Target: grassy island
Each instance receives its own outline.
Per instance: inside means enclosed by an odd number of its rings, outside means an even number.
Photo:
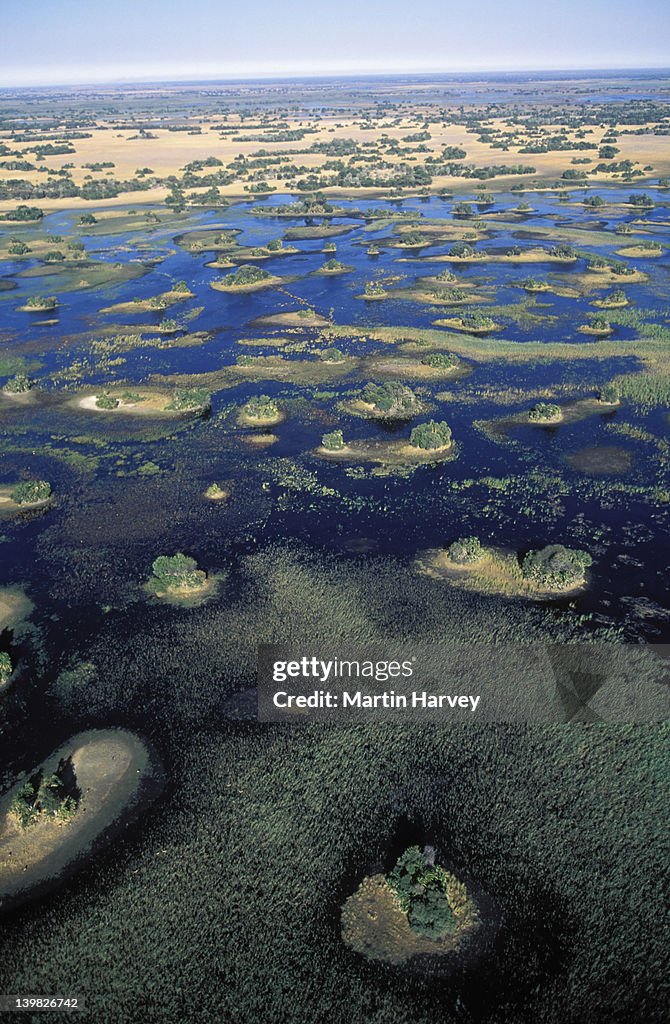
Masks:
[[[189,289],[185,282],[178,282],[170,289],[164,292],[146,299],[136,299],[129,302],[116,303],[101,309],[100,314],[127,314],[163,311],[178,303],[194,297],[194,293]]]
[[[148,417],[155,416],[187,414],[202,414],[211,407],[211,396],[206,390],[197,388],[178,388],[172,392],[161,389],[141,387],[136,389],[119,386],[96,392],[74,400],[70,403],[80,410],[133,415]]]
[[[462,316],[449,318],[439,319],[435,321],[435,325],[451,328],[449,329],[475,335],[484,335],[501,329],[501,325],[496,323],[492,318],[478,313],[470,313]]]
[[[341,917],[342,937],[346,945],[366,958],[400,966],[418,955],[446,956],[459,950],[465,937],[480,926],[479,911],[465,884],[453,874],[435,862],[434,851],[413,846],[404,851],[390,872],[365,877],[355,892],[344,904]]]
[[[353,268],[336,259],[328,259],[315,273],[326,276],[335,276],[351,272]]]
[[[40,767],[18,781],[0,801],[0,903],[4,909],[29,897],[35,889],[52,885],[58,877],[73,872],[91,856],[93,849],[112,838],[115,831],[156,797],[162,787],[162,770],[140,739],[126,730],[108,729],[80,733],[52,754]]]
[[[539,600],[576,594],[586,586],[586,569],[591,563],[591,557],[587,552],[568,548],[558,544],[529,552],[521,559],[514,553],[493,547],[475,546],[476,538],[462,538],[446,549],[432,549],[418,556],[414,566],[420,573],[464,589],[479,593]],[[476,557],[469,557],[471,551]]]

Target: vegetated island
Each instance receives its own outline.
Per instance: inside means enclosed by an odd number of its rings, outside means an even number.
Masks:
[[[240,410],[237,418],[239,425],[266,427],[277,425],[285,420],[285,414],[279,407],[276,401],[266,395],[253,396]]]
[[[203,494],[206,499],[213,502],[226,502],[232,494],[228,488],[217,482],[212,482],[206,489]]]
[[[18,307],[18,311],[23,312],[37,313],[48,312],[55,310],[59,307],[59,302],[56,296],[30,296],[24,304]]]
[[[282,283],[284,278],[271,274],[260,267],[252,265],[242,265],[238,270],[210,283],[212,289],[225,292],[239,292],[246,293],[269,287],[273,287]]]
[[[342,430],[338,429],[323,435],[321,446],[315,450],[318,456],[343,461],[368,461],[380,463],[387,466],[414,466],[441,461],[451,461],[457,457],[457,447],[452,438],[451,429],[446,421],[430,421],[419,424],[412,429],[409,440],[358,441],[346,442]]]
[[[167,291],[145,299],[137,299],[127,302],[116,303],[99,310],[100,314],[108,314],[115,313],[130,314],[144,312],[161,312],[178,303],[194,297],[195,293],[191,291],[186,282],[182,281],[176,283]]]
[[[398,381],[390,381],[382,384],[368,383],[362,390],[358,398],[347,400],[342,403],[342,409],[352,415],[375,419],[394,420],[409,420],[423,411],[423,405],[410,387]]]
[[[52,488],[48,481],[40,480],[27,480],[8,486],[0,486],[0,511],[30,510],[46,506],[53,498]]]
[[[153,561],[151,576],[145,585],[145,590],[150,596],[178,606],[189,607],[199,606],[217,593],[221,576],[216,574],[209,574],[199,568],[195,559],[180,552],[173,555],[161,555]]]
[[[70,404],[81,410],[105,413],[119,413],[142,416],[154,416],[192,414],[204,414],[211,406],[211,396],[206,390],[197,388],[177,388],[173,393],[157,388],[138,387],[140,388],[118,386],[111,388],[104,388],[94,393],[74,399]]]
[[[431,549],[418,556],[414,566],[419,572],[462,588],[480,593],[535,599],[570,596],[582,591],[587,585],[586,570],[593,560],[588,552],[556,544],[529,551],[521,560],[516,554],[493,547],[484,547],[477,537],[461,537],[445,549]]]
[[[379,873],[365,877],[343,906],[341,917],[341,934],[346,945],[366,958],[399,966],[418,956],[443,956],[460,951],[466,937],[482,926],[479,911],[465,884],[435,861],[434,851],[428,846],[422,851],[417,845],[405,850],[389,874]]]
[[[159,795],[163,785],[163,768],[139,737],[125,729],[90,730],[75,736],[47,758],[41,766],[19,780],[0,800],[0,909],[7,909],[31,897],[63,876],[77,870],[101,846]]]

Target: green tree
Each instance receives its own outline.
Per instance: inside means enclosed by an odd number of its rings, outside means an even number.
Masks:
[[[426,450],[437,450],[451,445],[452,441],[452,431],[448,424],[444,421],[437,421],[431,420],[427,422],[417,425],[411,432],[409,442],[413,447]]]

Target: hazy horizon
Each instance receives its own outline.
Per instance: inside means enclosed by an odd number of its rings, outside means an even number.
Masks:
[[[666,40],[670,34],[670,7],[665,0],[641,0],[634,9],[624,0],[565,0],[559,8],[540,2],[530,11],[525,0],[484,0],[475,6],[445,11],[442,0],[427,0],[409,15],[401,0],[340,0],[336,9],[317,10],[305,0],[290,0],[280,8],[271,0],[257,0],[251,13],[223,0],[191,0],[185,20],[183,7],[165,0],[118,0],[114,5],[98,6],[87,0],[35,0],[4,27],[0,50],[0,88],[188,81],[197,82],[274,78],[414,74],[525,73],[540,72],[662,70],[668,67]]]

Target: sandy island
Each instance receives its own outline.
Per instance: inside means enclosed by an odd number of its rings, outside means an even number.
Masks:
[[[159,795],[163,784],[163,769],[138,736],[123,729],[93,730],[76,735],[46,759],[41,766],[45,775],[55,771],[61,759],[71,758],[81,796],[76,813],[67,823],[45,818],[23,830],[9,812],[10,805],[21,786],[37,767],[20,779],[0,800],[0,908],[4,909],[31,897],[34,893],[55,883],[57,879],[78,869],[117,832]]]
[[[485,547],[482,555],[476,562],[462,564],[452,561],[446,549],[431,549],[418,554],[414,564],[415,571],[464,589],[484,594],[495,594],[506,597],[518,597],[540,600],[555,597],[564,597],[579,594],[586,586],[586,577],[562,589],[545,588],[533,580],[524,578],[516,553],[493,547]]]

